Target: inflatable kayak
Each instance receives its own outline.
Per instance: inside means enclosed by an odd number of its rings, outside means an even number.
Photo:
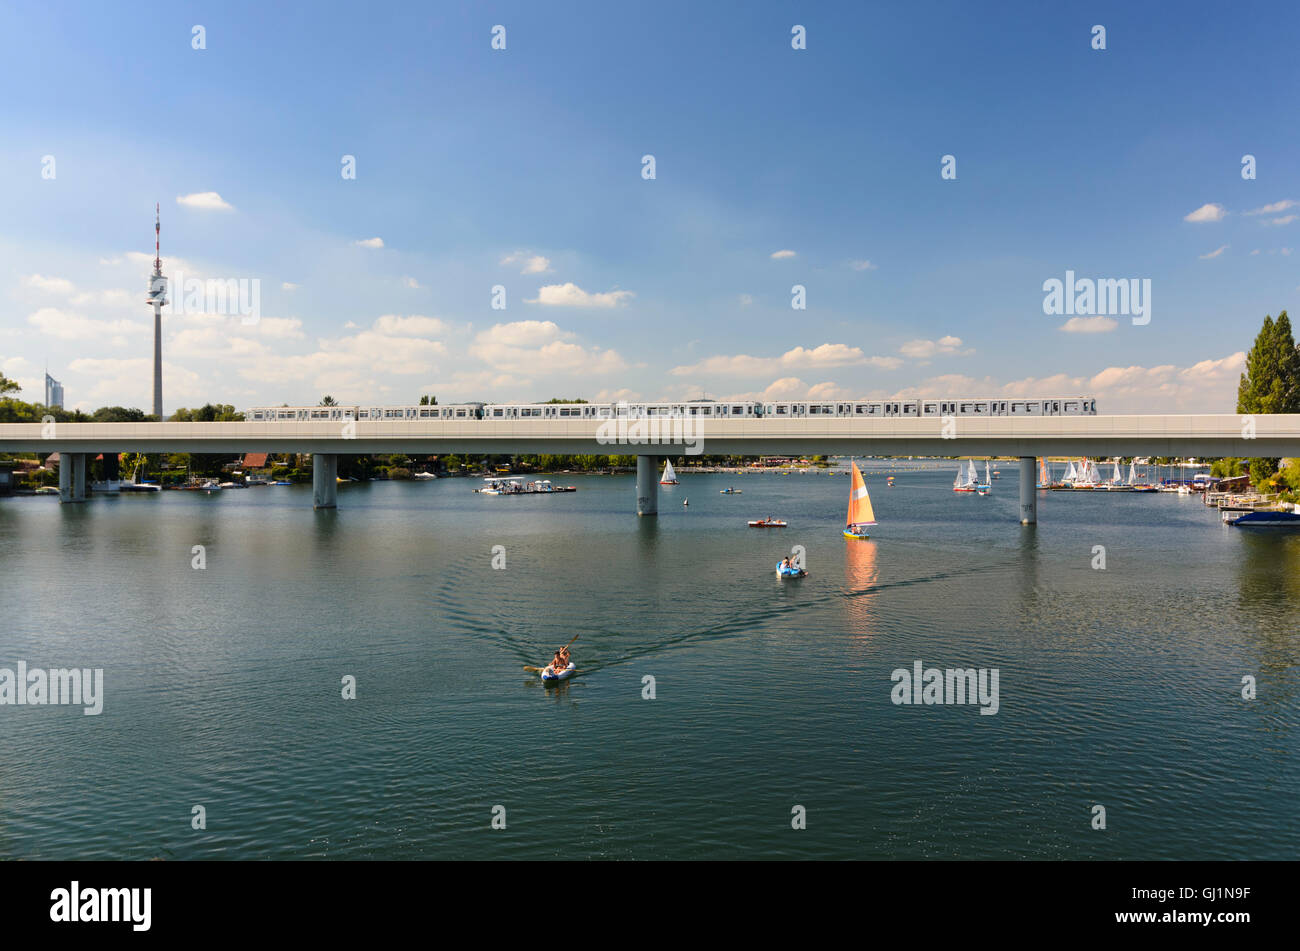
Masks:
[[[775,527],[787,527],[787,522],[779,519],[763,519],[761,520],[751,520],[747,523],[749,527],[774,528]]]
[[[795,577],[803,577],[807,575],[806,570],[795,567],[789,567],[779,562],[776,566],[776,573],[778,578]]]
[[[575,670],[575,663],[571,661],[567,667],[557,672],[550,666],[544,669],[541,675],[542,682],[550,684],[565,680],[572,676]]]

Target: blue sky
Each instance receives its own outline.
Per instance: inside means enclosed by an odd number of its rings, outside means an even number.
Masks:
[[[7,95],[0,119],[0,368],[38,399],[43,364],[65,383],[69,406],[148,405],[153,327],[143,298],[152,254],[153,204],[161,202],[165,274],[260,282],[260,320],[165,310],[165,404],[315,402],[326,392],[346,401],[585,398],[770,395],[784,398],[1063,391],[1096,394],[1101,411],[1230,411],[1242,358],[1263,318],[1295,304],[1299,242],[1294,5],[1044,3],[819,4],[133,4],[10,2],[0,12],[0,69]],[[1101,317],[1077,321],[1043,314],[1044,280],[1077,276],[1151,280],[1151,323]],[[956,157],[956,180],[940,178],[941,156]],[[791,49],[792,25],[806,27],[807,49]],[[806,310],[791,309],[792,285],[806,287]],[[1242,155],[1256,156],[1257,178],[1242,180]],[[340,176],[342,156],[356,156],[356,180]],[[1092,49],[1093,24],[1106,27],[1106,50]],[[642,155],[655,155],[656,179],[642,179]],[[491,49],[494,25],[506,27],[506,49]],[[506,288],[506,309],[491,308],[493,285]],[[207,49],[192,49],[192,26],[203,25]]]

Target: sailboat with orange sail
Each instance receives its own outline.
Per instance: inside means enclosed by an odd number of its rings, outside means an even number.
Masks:
[[[861,539],[865,539],[869,537],[865,527],[876,524],[873,509],[864,479],[854,460],[852,464],[850,496],[846,518],[846,525],[843,533],[845,537]]]

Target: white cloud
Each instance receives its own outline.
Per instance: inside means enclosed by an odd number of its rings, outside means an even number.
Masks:
[[[1225,244],[1213,251],[1197,256],[1202,260],[1213,259],[1219,257],[1230,245]]]
[[[1227,213],[1223,206],[1216,203],[1207,203],[1185,216],[1183,220],[1191,223],[1214,222],[1222,220]]]
[[[381,249],[385,246],[381,237],[374,237],[372,238],[359,240],[353,243],[356,246],[371,249]]]
[[[773,252],[770,256],[770,259],[775,260],[788,259],[796,256],[796,252],[788,249],[784,249]]]
[[[947,334],[936,341],[921,339],[906,342],[900,348],[900,352],[908,357],[919,360],[927,360],[939,355],[968,355],[974,352],[974,348],[962,349],[962,342],[961,338]]]
[[[300,284],[289,282],[283,282],[281,286],[283,291],[290,292],[295,291],[301,287]]]
[[[203,210],[213,210],[230,211],[234,208],[215,191],[209,191],[183,195],[176,198],[177,205]]]
[[[27,322],[40,333],[60,339],[73,341],[108,338],[112,345],[121,345],[126,342],[121,335],[128,334],[144,335],[149,328],[143,323],[127,320],[94,320],[83,315],[54,308],[47,307],[40,309],[28,316]]]
[[[25,285],[43,292],[68,296],[72,294],[75,288],[71,281],[63,278],[49,277],[38,274],[31,274],[24,279]]]
[[[552,272],[551,261],[542,255],[534,255],[526,251],[517,251],[512,254],[501,259],[500,266],[507,266],[522,263],[523,267],[520,273],[525,275],[547,273]]]
[[[376,332],[396,336],[429,336],[445,334],[450,330],[450,326],[440,319],[418,315],[407,316],[393,315],[383,315],[374,321],[373,328]]]
[[[617,290],[601,293],[589,293],[571,282],[559,285],[547,285],[539,288],[537,298],[525,300],[529,303],[536,303],[546,306],[562,306],[584,308],[616,308],[634,296],[633,291]]]
[[[81,358],[73,360],[68,367],[69,372],[95,378],[84,397],[78,399],[78,406],[117,405],[147,407],[151,405],[152,358],[148,357],[132,358]],[[197,373],[187,368],[165,360],[163,367],[164,391],[167,406],[192,405],[214,398]],[[84,383],[78,392],[85,389]]]
[[[1296,220],[1299,216],[1294,214],[1284,216],[1275,218],[1269,220],[1268,224],[1274,226],[1284,226]]]
[[[1110,332],[1116,329],[1119,323],[1117,319],[1107,316],[1081,317],[1077,316],[1071,318],[1059,327],[1060,332],[1089,334]]]
[[[875,270],[879,267],[868,260],[856,260],[850,262],[850,266],[855,270],[860,271]]]
[[[739,294],[738,301],[741,307],[750,307],[753,303],[753,297],[749,294]]]
[[[551,321],[526,320],[495,325],[477,335],[469,353],[487,364],[497,373],[518,374],[534,374],[544,371],[549,374],[567,374],[580,373],[584,376],[623,372],[629,367],[617,351],[583,347],[574,341],[574,334],[562,330]]]
[[[402,282],[405,287],[409,289],[419,289],[421,285],[419,283],[414,277],[403,277]]]
[[[1300,204],[1300,202],[1293,200],[1282,200],[1274,203],[1267,204],[1259,208],[1247,211],[1243,214],[1250,216],[1270,214],[1275,214],[1279,212],[1285,211]]]
[[[302,331],[302,321],[296,318],[261,317],[254,325],[244,325],[238,321],[233,325],[237,331],[250,333],[259,336],[274,339],[301,339],[305,336]]]
[[[727,376],[744,376],[755,377],[793,370],[851,366],[874,366],[881,369],[895,369],[904,362],[896,357],[866,356],[860,348],[839,344],[826,343],[811,349],[796,347],[777,357],[758,357],[744,354],[712,356],[692,365],[675,367],[669,371],[672,375],[704,377]]]

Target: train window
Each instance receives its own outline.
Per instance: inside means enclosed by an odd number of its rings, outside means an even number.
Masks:
[[[788,415],[788,407],[784,405],[778,405],[776,408],[776,415]]]
[[[925,415],[933,415],[938,413],[938,403],[926,403],[923,410]]]
[[[737,415],[744,415],[745,411],[743,407],[739,406],[732,406],[732,414]]]

